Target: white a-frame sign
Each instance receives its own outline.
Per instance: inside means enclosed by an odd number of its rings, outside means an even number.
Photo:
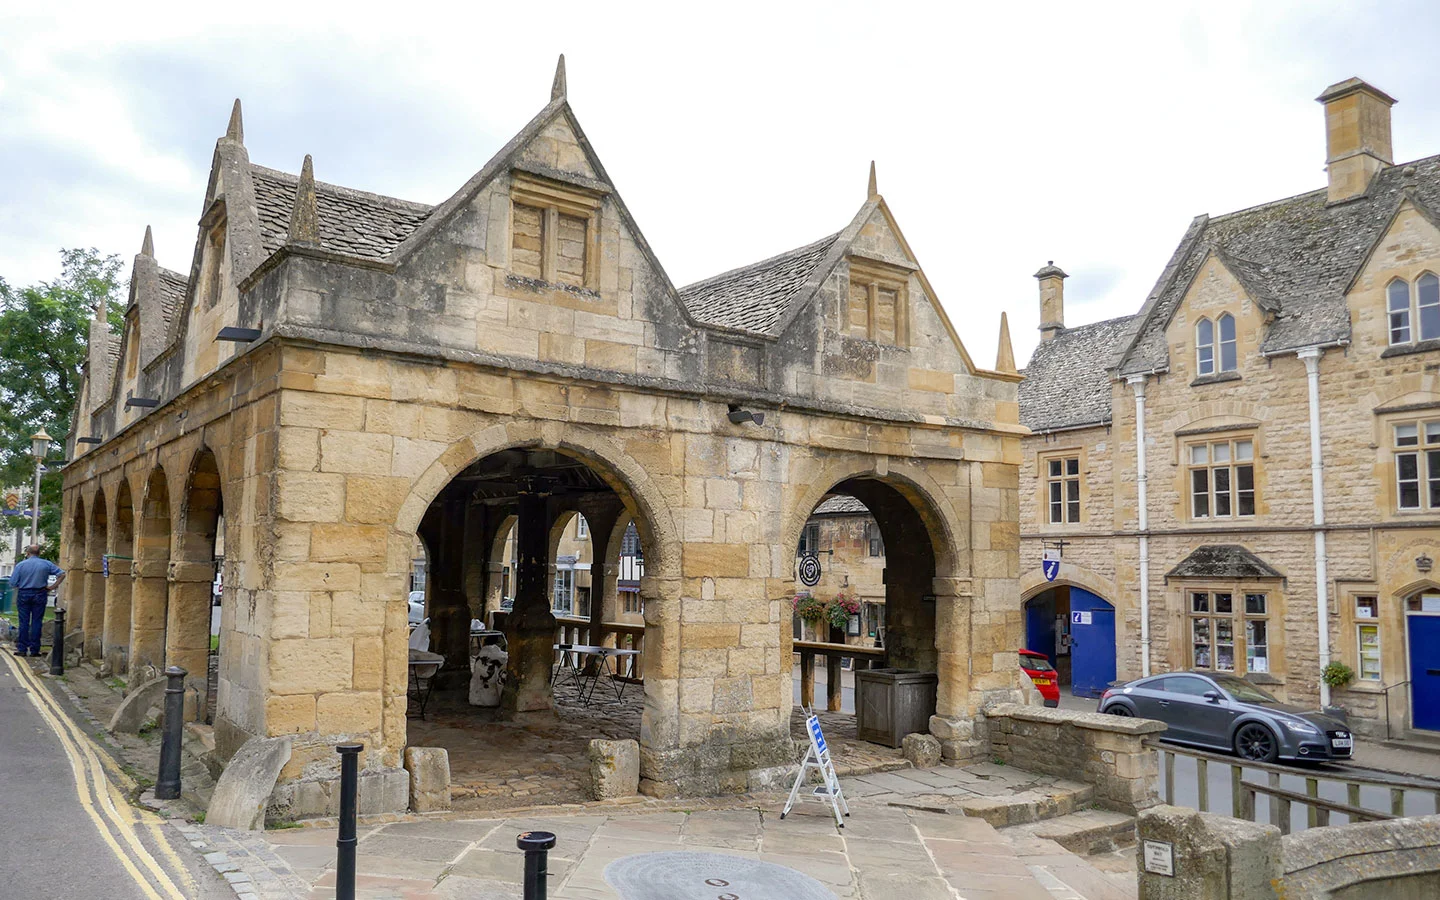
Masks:
[[[818,718],[813,711],[801,709],[806,712],[806,727],[810,740],[810,746],[801,765],[780,818],[784,819],[796,803],[811,771],[816,770],[820,773],[823,784],[814,787],[812,795],[825,799],[830,804],[838,826],[844,828],[843,816],[850,816],[848,804],[844,798]]]

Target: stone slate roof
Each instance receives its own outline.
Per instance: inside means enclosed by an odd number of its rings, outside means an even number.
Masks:
[[[1426,211],[1440,209],[1440,155],[1383,169],[1373,180],[1365,197],[1328,207],[1324,189],[1199,222],[1199,235],[1188,235],[1177,254],[1178,264],[1163,276],[1153,302],[1148,304],[1134,341],[1118,362],[1119,375],[1154,371],[1169,366],[1164,331],[1207,254],[1216,252],[1261,306],[1277,313],[1262,342],[1262,352],[1275,353],[1350,340],[1350,322],[1344,294],[1406,196]]]
[[[1135,317],[1127,316],[1063,330],[1052,339],[1037,346],[1024,372],[1025,379],[1019,386],[1020,423],[1037,432],[1066,428],[1109,423],[1112,418],[1111,402],[1112,380],[1108,365]]]
[[[770,335],[796,296],[820,266],[839,237],[838,233],[815,242],[762,261],[738,268],[695,283],[680,289],[681,298],[694,317],[702,323]]]
[[[1205,545],[1198,548],[1167,573],[1168,577],[1283,578],[1282,574],[1242,545]]]
[[[188,277],[159,266],[158,272],[163,321],[168,326],[172,323],[178,310],[182,307],[188,287]]]
[[[869,510],[862,502],[852,496],[844,495],[833,495],[822,501],[812,512],[812,516],[825,515],[869,515]]]
[[[384,259],[428,217],[433,207],[316,181],[316,190],[321,248],[332,252],[368,259]],[[262,246],[267,254],[272,254],[285,243],[299,177],[252,164],[251,172],[258,211]]]

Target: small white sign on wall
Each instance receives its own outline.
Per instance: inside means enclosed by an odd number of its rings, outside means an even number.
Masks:
[[[1092,611],[1071,611],[1071,625],[1088,625],[1092,624]]]
[[[1170,877],[1174,877],[1173,843],[1167,842],[1145,840],[1143,844],[1143,865],[1146,872]]]

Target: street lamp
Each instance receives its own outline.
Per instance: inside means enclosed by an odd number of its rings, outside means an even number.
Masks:
[[[32,500],[32,515],[30,541],[31,545],[38,544],[38,527],[40,500],[40,484],[44,458],[48,455],[49,447],[52,439],[42,426],[41,430],[31,436],[31,455],[35,458],[36,462]]]

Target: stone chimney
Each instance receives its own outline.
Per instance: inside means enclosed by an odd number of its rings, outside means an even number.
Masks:
[[[1063,280],[1068,277],[1061,269],[1055,266],[1053,260],[1034,274],[1039,282],[1040,304],[1040,330],[1042,334],[1042,341],[1050,341],[1064,329],[1063,294]]]
[[[1356,76],[1327,88],[1317,99],[1325,108],[1327,148],[1328,203],[1339,203],[1364,194],[1373,176],[1385,166],[1393,165],[1390,107],[1397,101]]]

